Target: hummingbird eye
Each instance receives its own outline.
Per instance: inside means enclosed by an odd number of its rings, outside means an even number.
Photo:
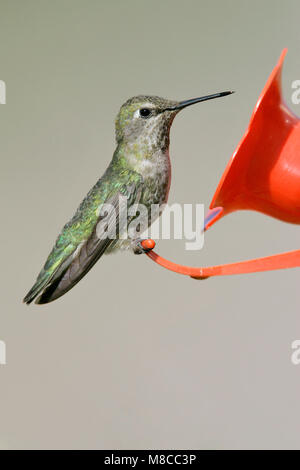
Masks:
[[[144,118],[148,118],[151,114],[151,110],[148,108],[141,108],[139,111],[141,117]]]

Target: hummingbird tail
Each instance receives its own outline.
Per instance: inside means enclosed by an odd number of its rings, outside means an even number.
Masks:
[[[99,259],[110,245],[114,244],[114,240],[107,238],[103,240],[98,240],[95,230],[89,241],[90,245],[88,246],[85,242],[78,251],[76,256],[71,255],[67,258],[58,266],[54,272],[50,273],[46,271],[43,271],[32,288],[25,297],[23,301],[27,304],[30,304],[34,299],[36,304],[45,304],[56,300],[67,292],[78,283]],[[97,246],[97,250],[93,250],[89,251],[89,247],[91,249],[94,242]]]
[[[39,275],[36,282],[24,298],[23,303],[30,304],[34,299],[36,304],[43,303],[47,303],[55,299],[50,300],[49,291],[53,292],[60,280],[61,280],[72,261],[72,256],[70,255],[65,258],[66,259],[61,259],[60,263],[58,263],[54,269],[50,270],[43,269]],[[39,300],[43,299],[43,301]],[[48,293],[45,295],[43,294]]]
[[[49,256],[47,261],[44,267],[40,273],[34,285],[33,286],[24,298],[23,302],[29,305],[37,296],[41,296],[47,287],[52,284],[57,277],[60,277],[72,260],[70,255],[64,258],[62,257],[59,261],[54,264],[53,262],[49,264],[49,260],[51,260],[52,252]],[[38,304],[38,299],[34,302]]]
[[[28,305],[40,294],[45,287],[49,281],[49,276],[45,276],[41,279],[38,278],[38,280],[36,282],[30,290],[26,295],[22,301]]]
[[[71,258],[71,262],[65,263],[64,267],[57,272],[45,285],[34,303],[39,304],[45,304],[53,301],[62,296],[75,286],[87,273],[94,265],[104,253],[109,246],[115,242],[109,239],[105,239],[99,243],[97,251],[92,253],[88,252],[86,244],[82,246],[76,258]],[[36,296],[40,293],[38,292]]]

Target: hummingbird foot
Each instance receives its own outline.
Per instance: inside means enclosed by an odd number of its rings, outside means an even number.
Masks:
[[[155,243],[154,240],[150,239],[138,239],[140,238],[133,240],[132,239],[131,246],[134,254],[141,254],[146,253],[150,251],[155,247]]]

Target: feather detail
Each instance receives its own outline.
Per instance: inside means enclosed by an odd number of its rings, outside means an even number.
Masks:
[[[35,284],[25,297],[24,302],[28,304],[32,302],[36,297],[36,304],[44,304],[55,300],[63,295],[78,283],[100,258],[109,247],[113,247],[117,240],[116,238],[126,227],[128,223],[127,214],[127,207],[139,201],[142,189],[142,179],[140,175],[134,172],[126,172],[126,179],[124,185],[124,179],[120,179],[121,184],[100,205],[99,212],[88,237],[80,241],[76,245],[68,244],[64,249],[64,244],[61,240],[71,225],[72,222],[77,224],[79,231],[82,225],[74,218],[66,226],[58,240],[37,280]],[[133,182],[132,173],[134,173],[135,182]],[[109,210],[103,211],[104,207]],[[78,209],[80,212],[82,204]],[[63,245],[59,248],[60,243]]]

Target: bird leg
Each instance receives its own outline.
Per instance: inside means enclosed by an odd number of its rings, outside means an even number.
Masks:
[[[134,254],[141,254],[146,253],[150,251],[155,247],[155,243],[154,240],[150,239],[142,239],[138,238],[134,240],[133,239],[131,243],[131,247],[132,249]]]

